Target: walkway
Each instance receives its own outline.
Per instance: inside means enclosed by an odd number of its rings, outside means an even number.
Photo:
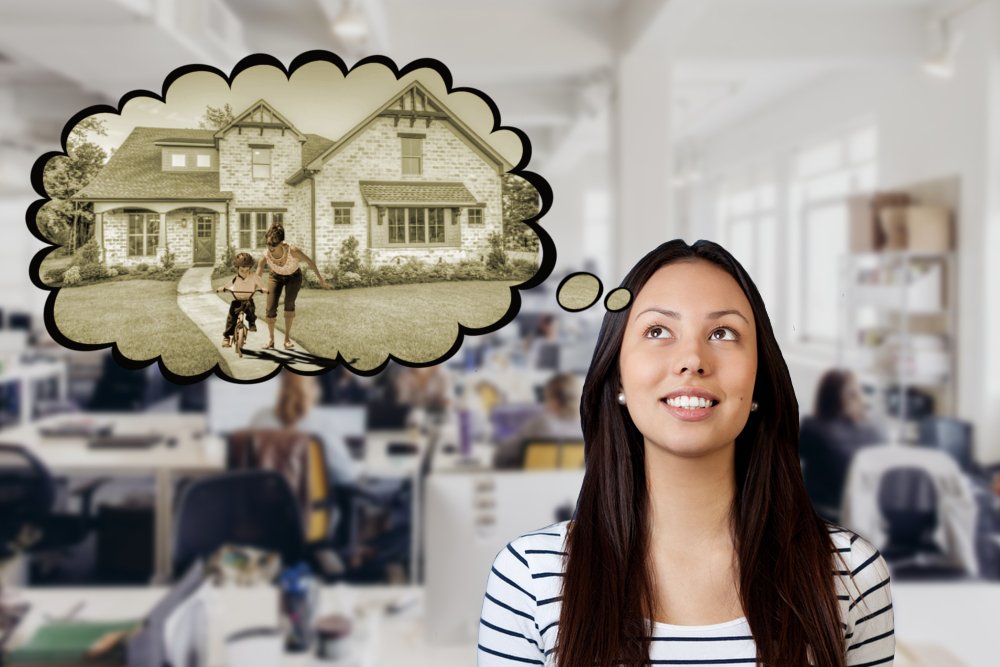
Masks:
[[[214,292],[211,285],[212,267],[192,267],[185,272],[178,283],[178,305],[218,349],[220,354],[226,361],[234,379],[251,380],[264,377],[274,371],[277,364],[284,363],[298,370],[307,371],[317,370],[324,367],[302,361],[300,356],[310,354],[299,342],[294,340],[296,347],[290,353],[279,349],[284,335],[276,329],[276,339],[278,348],[269,350],[260,349],[267,339],[267,326],[262,316],[264,309],[258,297],[258,331],[250,333],[242,358],[238,357],[234,349],[221,347],[222,332],[228,311],[228,302],[221,299]]]

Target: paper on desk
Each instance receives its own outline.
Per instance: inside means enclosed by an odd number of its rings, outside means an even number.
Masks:
[[[929,644],[902,643],[897,640],[896,647],[896,653],[894,663],[895,667],[979,667],[974,665],[969,665],[956,657],[945,648],[939,645]]]
[[[209,663],[209,607],[212,603],[212,591],[207,580],[202,586],[174,609],[166,620],[164,626],[164,638],[166,649],[166,657],[169,664],[175,667],[208,667]]]

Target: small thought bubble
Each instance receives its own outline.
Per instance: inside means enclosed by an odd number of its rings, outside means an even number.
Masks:
[[[610,311],[615,312],[625,309],[631,304],[632,296],[628,289],[624,288],[618,288],[608,293],[604,303],[606,309]]]
[[[601,282],[595,275],[584,272],[571,274],[562,280],[557,290],[557,301],[562,308],[570,312],[578,312],[589,308],[597,302],[603,291],[603,286]]]
[[[273,57],[258,54],[242,60],[229,75],[201,64],[181,68],[168,75],[160,94],[131,90],[116,107],[98,106],[82,110],[65,124],[62,152],[43,155],[35,162],[31,181],[42,198],[28,209],[27,221],[34,234],[51,245],[35,255],[30,268],[33,284],[50,291],[45,308],[46,327],[59,344],[82,351],[111,347],[118,363],[135,369],[157,361],[167,378],[192,383],[211,373],[242,383],[267,379],[286,366],[301,373],[318,373],[342,363],[357,374],[374,375],[390,361],[417,366],[441,362],[456,353],[466,335],[491,332],[512,321],[521,306],[520,290],[534,287],[549,277],[555,262],[555,244],[536,221],[551,207],[552,193],[544,178],[524,169],[532,151],[524,132],[502,125],[498,108],[486,94],[470,87],[455,88],[445,65],[425,58],[401,69],[382,55],[366,58],[350,68],[333,53],[312,50],[285,66]]]

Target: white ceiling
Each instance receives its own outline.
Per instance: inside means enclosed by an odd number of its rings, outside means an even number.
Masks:
[[[532,140],[537,160],[565,160],[566,142],[591,137],[587,150],[599,150],[608,137],[595,135],[595,119],[605,118],[621,51],[641,42],[674,62],[672,118],[676,141],[693,141],[724,128],[795,89],[840,68],[887,59],[919,57],[927,12],[943,4],[926,0],[505,0],[356,0],[376,29],[376,49],[401,65],[418,58],[433,57],[449,66],[455,85],[479,88],[496,102],[504,123],[523,129]],[[210,63],[227,72],[243,53],[267,52],[287,63],[304,50],[326,49],[341,53],[349,63],[368,47],[337,42],[330,25],[350,0],[163,0],[5,0],[0,7],[0,52],[10,60],[0,62],[0,110],[11,109],[23,115],[33,138],[51,142],[68,116],[98,100],[113,101],[133,88],[157,89],[171,69],[190,63]],[[698,12],[679,36],[668,30],[685,9]],[[204,25],[220,12],[230,22],[222,37]]]

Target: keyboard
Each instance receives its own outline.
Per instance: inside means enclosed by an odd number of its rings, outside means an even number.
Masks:
[[[163,436],[157,435],[109,435],[90,438],[87,442],[88,448],[95,449],[148,449],[163,441]]]

